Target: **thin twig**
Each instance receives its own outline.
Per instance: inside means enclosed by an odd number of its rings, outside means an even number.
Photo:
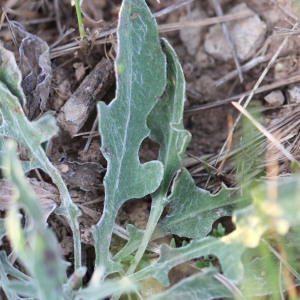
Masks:
[[[213,17],[202,20],[192,21],[184,21],[159,25],[158,26],[159,32],[166,32],[170,31],[179,30],[183,28],[190,28],[195,27],[208,26],[218,24],[224,22],[232,21],[245,18],[248,17],[253,16],[253,12],[245,12],[236,13],[225,15],[221,17]]]
[[[189,4],[195,0],[183,0],[185,1],[181,1],[172,5],[171,5],[168,7],[159,11],[159,12],[154,13],[153,15],[155,18],[160,17],[173,11],[185,5]]]
[[[68,29],[65,33],[62,33],[58,39],[50,46],[50,49],[53,48],[59,44],[62,40],[75,31],[75,29],[73,28]]]
[[[298,19],[296,16],[283,6],[284,5],[279,4],[277,0],[271,0],[272,3],[276,6],[283,12],[288,16],[292,18],[293,19],[295,20],[293,21],[297,21]]]
[[[243,77],[241,68],[237,55],[235,47],[232,40],[226,23],[224,22],[221,23],[221,24],[224,35],[226,39],[228,45],[231,51],[234,61],[239,77],[241,84],[243,81]],[[223,15],[223,11],[220,4],[218,0],[212,0],[212,2],[214,6],[215,11],[218,17],[224,16]]]
[[[295,110],[284,118],[271,126],[268,129],[269,132],[278,134],[280,130],[280,137],[279,139],[281,143],[288,142],[286,141],[290,138],[290,134],[294,131],[296,131],[300,124],[300,109]],[[258,153],[263,144],[262,135],[257,133],[255,137],[244,145],[243,146],[239,145],[234,146],[230,151],[229,156],[231,158],[234,156],[239,154],[242,150],[242,149],[246,148],[250,145],[255,145],[256,151]],[[212,156],[204,156],[197,160],[195,158],[193,163],[190,157],[187,163],[185,158],[183,166],[190,167],[197,164],[198,160],[199,161],[205,160],[206,163],[210,165],[215,165],[218,161],[222,160],[227,156],[224,154]],[[191,174],[197,174],[205,170],[204,166],[203,165],[197,166],[192,170],[190,170]],[[293,134],[297,136],[297,133]],[[289,137],[286,136],[289,135]]]
[[[83,153],[86,153],[88,150],[92,141],[93,137],[94,136],[90,136],[87,141],[85,146],[83,150]],[[91,131],[94,132],[96,129],[98,122],[98,113],[94,121],[93,126]]]
[[[58,0],[54,0],[53,3],[54,4],[55,18],[56,26],[60,36],[64,35],[63,34],[63,31],[60,20],[60,13],[59,6],[59,2]]]
[[[219,100],[209,103],[201,105],[187,109],[185,109],[185,115],[189,114],[193,114],[201,111],[204,110],[220,106],[231,102],[238,99],[243,98],[251,94],[253,95],[275,89],[279,87],[285,86],[300,81],[300,74],[299,74],[286,78],[285,78],[270,84],[264,85],[259,88],[257,88],[253,93],[253,90],[242,93],[225,99]]]
[[[46,17],[48,18],[43,18],[28,20],[29,21],[23,20],[19,22],[19,23],[26,26],[27,25],[33,25],[38,24],[47,23],[55,21],[55,18],[53,17]],[[9,24],[7,23],[3,23],[2,26],[4,28],[9,27]],[[9,9],[7,10],[2,9],[7,13],[12,14],[12,10]]]
[[[159,32],[167,32],[176,30],[180,30],[182,28],[188,28],[204,26],[208,26],[221,23],[222,22],[232,21],[235,20],[251,16],[253,16],[253,13],[247,12],[238,13],[226,15],[222,17],[214,17],[196,21],[188,21],[180,22],[158,25]],[[79,41],[75,41],[51,50],[51,57],[52,59],[59,56],[72,52],[80,48]],[[107,43],[107,40],[99,40],[104,38],[117,32],[117,28],[112,28],[112,29],[102,32],[97,35],[95,45]],[[153,14],[154,18],[157,14]]]
[[[258,122],[256,121],[254,117],[249,114],[244,107],[242,107],[239,103],[233,102],[232,101],[232,105],[238,109],[241,113],[242,114],[246,116],[256,128],[270,140],[276,147],[279,150],[286,156],[286,158],[292,162],[298,163],[297,162],[297,161],[290,152],[287,151],[281,143],[279,143],[277,139],[263,126]]]
[[[269,60],[271,57],[271,55],[268,55],[264,56],[259,56],[252,59],[239,68],[241,68],[241,72],[245,72],[251,69],[264,62]],[[219,86],[232,79],[237,75],[238,75],[238,70],[233,70],[233,71],[227,74],[221,78],[216,81],[215,80],[214,86],[218,87]]]
[[[243,297],[243,295],[239,288],[235,285],[223,275],[221,274],[217,274],[213,277],[217,280],[225,287],[236,297]]]
[[[51,54],[51,58],[54,58],[67,53],[74,51],[80,47],[79,43],[78,41],[74,41],[63,46],[52,49]],[[153,14],[154,17],[160,17],[172,11],[190,3],[195,0],[185,0],[170,6],[169,7],[162,10]],[[112,29],[102,32],[97,35],[96,40],[98,40],[114,34],[117,32],[117,28],[112,28]],[[107,42],[106,38],[105,41],[101,43],[103,43]],[[98,43],[94,43],[96,44],[100,43],[99,42],[99,40]]]
[[[274,256],[276,256],[283,264],[293,275],[294,276],[299,280],[300,280],[300,276],[298,272],[285,260],[282,257],[265,239],[262,239],[262,242],[267,246]]]

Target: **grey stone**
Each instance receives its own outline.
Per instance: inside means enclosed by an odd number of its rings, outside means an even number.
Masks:
[[[267,28],[266,24],[260,19],[258,15],[248,8],[246,4],[242,3],[232,8],[228,13],[238,13],[248,11],[253,13],[253,16],[248,17],[230,22],[227,22],[228,30],[240,61],[244,61],[254,56],[256,52],[263,44]],[[206,52],[215,58],[222,61],[231,61],[233,58],[225,37],[223,33],[221,25],[210,26],[209,31],[205,38],[204,47]]]
[[[202,35],[203,28],[199,27],[194,27],[190,28],[182,28],[179,33],[180,34],[180,38],[185,46],[185,47],[190,55],[194,56],[196,53],[200,44]],[[204,19],[207,17],[206,16],[205,12],[198,8],[196,9],[191,11],[190,15],[185,15],[180,17],[180,22],[187,21],[191,21]]]
[[[287,90],[288,98],[290,103],[300,103],[300,87],[296,85],[292,87],[291,87]]]
[[[283,94],[281,90],[275,90],[273,91],[264,97],[265,101],[269,103],[271,106],[278,107],[282,105],[283,105],[285,99]]]

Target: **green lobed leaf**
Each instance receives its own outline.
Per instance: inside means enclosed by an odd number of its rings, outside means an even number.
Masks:
[[[297,262],[292,265],[285,261],[285,258],[279,255],[274,255],[274,250],[270,251],[272,247],[265,242],[264,242],[254,249],[246,249],[242,257],[245,269],[244,278],[239,287],[245,296],[249,298],[267,296],[267,295],[272,296],[272,299],[279,298],[280,293],[287,291],[287,274],[291,273],[294,286],[297,287],[300,285],[300,277],[293,268],[297,266]]]
[[[107,299],[111,295],[115,293],[128,293],[132,292],[136,290],[136,284],[126,277],[119,279],[111,279],[101,283],[101,278],[103,275],[101,269],[97,268],[94,273],[87,287],[79,290],[74,298],[76,300],[86,299],[93,300]]]
[[[199,240],[194,240],[189,244],[183,247],[174,249],[164,244],[161,247],[161,254],[158,260],[153,264],[130,276],[131,280],[141,280],[150,277],[156,278],[162,285],[167,286],[170,284],[168,277],[168,272],[175,266],[192,259],[207,255],[213,255],[218,258],[224,274],[228,279],[237,284],[243,277],[243,266],[241,260],[241,256],[244,249],[243,245],[237,239],[218,239],[210,236]]]
[[[245,271],[244,278],[240,287],[244,295],[248,297],[257,297],[261,296],[274,295],[274,288],[278,294],[280,290],[285,291],[284,283],[284,279],[280,276],[280,264],[278,260],[274,257],[268,257],[270,258],[265,257],[257,257],[250,261],[245,264]],[[265,259],[272,259],[272,263],[266,264]],[[255,287],[255,289],[252,288]]]
[[[9,283],[8,274],[10,274],[7,269],[7,267],[9,264],[6,258],[6,253],[2,250],[0,253],[0,286],[3,291],[8,299],[9,300],[16,300],[20,299],[15,291],[9,288]],[[3,256],[5,256],[4,262],[3,260]],[[21,273],[20,271],[17,272]],[[11,268],[15,269],[12,267],[11,267]]]
[[[158,160],[162,162],[164,166],[164,173],[163,180],[157,192],[152,196],[155,197],[157,193],[161,197],[165,197],[168,191],[172,179],[176,172],[180,168],[185,151],[191,139],[191,135],[188,131],[184,129],[183,122],[183,113],[185,97],[185,81],[182,69],[176,53],[167,40],[162,39],[162,47],[167,59],[167,85],[163,95],[159,100],[149,115],[147,124],[151,130],[150,138],[160,144],[160,147]]]
[[[300,186],[300,174],[296,174],[291,176],[272,181],[266,181],[252,190],[253,204],[256,210],[259,214],[263,214],[271,221],[272,220],[272,225],[277,232],[282,235],[286,234],[290,226],[299,224],[300,220],[300,206],[299,202]]]
[[[235,190],[233,189],[229,189],[224,186],[222,188],[216,195],[212,195],[207,191],[197,187],[188,171],[184,168],[179,177],[172,187],[172,192],[168,199],[170,206],[169,212],[163,220],[159,224],[152,238],[154,238],[169,234],[174,234],[181,236],[192,238],[201,238],[207,235],[211,231],[212,225],[216,220],[223,216],[230,216],[237,205],[241,205],[242,199],[235,199],[231,196]]]
[[[59,190],[63,200],[60,209],[60,213],[66,216],[73,232],[74,242],[75,268],[81,267],[81,250],[79,226],[76,218],[80,215],[80,211],[71,199],[66,186],[57,170],[50,162],[40,144],[52,136],[58,131],[58,127],[56,126],[54,117],[48,114],[31,123],[26,117],[20,103],[24,103],[25,99],[20,85],[21,79],[21,75],[12,53],[8,51],[0,44],[0,119],[2,122],[0,125],[0,149],[5,143],[5,138],[11,138],[17,141],[20,147],[27,151],[28,156],[28,160],[23,162],[24,171],[28,171],[35,168],[40,168],[52,178],[52,180]]]
[[[127,275],[132,274],[137,266],[150,240],[154,230],[167,202],[167,195],[171,181],[178,169],[180,168],[185,151],[191,139],[191,135],[188,131],[184,130],[183,121],[183,112],[185,97],[185,81],[182,69],[177,56],[174,50],[166,40],[163,38],[161,42],[163,51],[166,55],[167,61],[167,85],[163,95],[159,100],[149,115],[147,124],[151,130],[150,138],[159,143],[160,147],[158,160],[162,162],[164,166],[163,180],[159,187],[155,192],[151,194],[152,200],[151,210],[146,229],[133,262],[127,271]]]
[[[117,58],[115,64],[117,84],[116,98],[108,105],[102,102],[98,103],[99,128],[102,143],[101,150],[107,161],[107,172],[104,179],[105,193],[105,203],[102,217],[93,230],[96,252],[96,265],[104,266],[107,274],[121,270],[121,264],[113,263],[109,256],[109,246],[115,218],[119,208],[127,200],[133,198],[140,198],[155,191],[161,182],[163,173],[163,167],[160,161],[153,161],[141,164],[139,160],[138,152],[142,141],[149,135],[150,131],[146,125],[147,117],[165,88],[166,82],[166,61],[159,42],[156,24],[145,2],[140,0],[124,0],[122,5],[117,33],[118,41]]]
[[[114,261],[121,261],[121,259],[128,256],[134,252],[139,246],[141,242],[144,232],[143,230],[140,230],[131,224],[128,224],[126,227],[129,236],[128,241],[126,244],[113,258]]]
[[[296,225],[291,228],[290,229],[288,233],[283,237],[282,238],[282,244],[283,242],[287,251],[287,261],[295,270],[299,275],[300,273],[300,266],[297,262],[299,261],[300,255],[299,247],[300,243],[300,226]],[[300,279],[300,274],[299,276],[299,281]]]
[[[0,264],[3,269],[4,269],[5,273],[6,274],[11,276],[21,281],[33,281],[32,278],[25,274],[19,271],[19,270],[12,266],[10,262],[8,261],[6,253],[3,249],[1,252],[0,250]]]
[[[35,284],[31,282],[24,282],[13,280],[11,280],[7,285],[7,286],[9,289],[14,291],[19,295],[23,297],[32,297],[29,299],[38,299],[39,295],[37,289],[36,284]]]
[[[166,291],[160,294],[153,296],[147,300],[163,300],[168,299],[177,300],[188,299],[207,300],[219,298],[233,298],[233,294],[214,277],[217,273],[215,269],[211,268],[212,269],[206,269],[201,272],[183,279],[179,282]]]
[[[39,299],[57,299],[61,294],[61,286],[66,278],[66,266],[63,262],[60,254],[58,250],[58,244],[53,232],[50,231],[42,221],[42,210],[34,196],[33,192],[30,188],[23,173],[21,171],[21,165],[16,156],[15,148],[16,144],[11,141],[7,145],[7,150],[3,158],[5,167],[4,174],[8,179],[13,187],[14,191],[13,201],[7,212],[5,222],[7,235],[14,250],[21,260],[23,264],[32,276],[36,283],[38,290]],[[30,226],[23,228],[22,227],[18,209],[22,207],[28,215],[30,220]]]

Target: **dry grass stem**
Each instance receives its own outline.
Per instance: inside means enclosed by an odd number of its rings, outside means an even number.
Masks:
[[[288,152],[278,140],[265,128],[258,122],[256,121],[254,117],[253,117],[247,112],[245,108],[240,105],[239,103],[233,102],[231,103],[244,115],[249,119],[254,126],[272,142],[286,157],[288,159],[292,162],[298,163],[297,162],[297,161],[290,152]]]
[[[273,83],[261,86],[261,87],[256,89],[254,93],[253,92],[253,90],[242,93],[225,99],[215,101],[211,103],[200,105],[196,107],[185,109],[185,114],[193,114],[203,110],[216,107],[227,104],[235,100],[237,100],[249,95],[253,93],[253,95],[268,91],[284,86],[294,83],[299,82],[300,78],[300,74],[297,74],[284,79],[281,79]]]
[[[294,144],[295,142],[291,145],[289,145],[289,140],[298,136],[298,128],[300,124],[300,109],[297,109],[287,116],[283,118],[278,120],[279,121],[267,128],[267,131],[274,135],[278,136],[278,139],[281,144],[287,143],[287,148],[294,155],[298,156],[299,154],[298,146]],[[199,173],[205,171],[203,164],[199,165],[199,162],[205,161],[207,165],[217,165],[219,161],[224,160],[227,156],[223,153],[214,156],[210,155],[206,155],[202,157],[198,158],[194,157],[188,157],[184,159],[184,166],[191,168],[190,172],[194,175]],[[262,139],[262,135],[257,134],[255,138],[247,143],[243,146],[237,145],[230,149],[230,151],[228,155],[228,159],[232,159],[232,158],[237,156],[243,152],[243,148],[248,146],[248,144],[255,145],[256,151],[256,155],[258,155],[264,151],[273,151],[272,149],[268,149],[274,145],[271,143],[267,146],[270,147],[266,149],[265,139]],[[269,163],[273,163],[270,158],[268,161],[261,164],[258,168],[261,169],[265,167]],[[281,161],[284,157],[276,158],[276,162]]]
[[[202,20],[194,21],[183,21],[179,22],[160,25],[159,26],[158,24],[159,32],[166,32],[170,31],[179,30],[183,28],[190,28],[195,27],[208,26],[218,24],[224,22],[232,21],[245,18],[252,16],[253,16],[253,13],[245,12],[240,12],[242,13],[238,13],[230,14],[218,17],[213,17]]]
[[[207,26],[221,23],[240,19],[248,17],[253,15],[253,13],[246,12],[244,13],[238,13],[225,15],[221,17],[214,17],[203,20],[195,21],[190,21],[180,22],[158,25],[159,33],[166,32],[177,30],[180,30],[181,28],[194,27]],[[60,56],[68,54],[75,51],[80,48],[79,41],[75,41],[65,45],[55,48],[51,50],[51,57],[52,59]],[[107,39],[101,40],[102,39],[115,34],[117,29],[114,28],[109,30],[102,32],[97,35],[95,44],[105,44],[109,41]],[[160,17],[162,14],[158,12]],[[153,13],[154,17],[157,15]],[[186,4],[190,2],[187,1]]]

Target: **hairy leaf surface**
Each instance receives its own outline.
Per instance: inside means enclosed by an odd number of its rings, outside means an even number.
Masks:
[[[175,300],[190,299],[207,300],[226,297],[233,298],[233,294],[214,277],[217,273],[215,269],[208,269],[201,272],[183,279],[179,282],[166,291],[160,294],[153,296],[148,300],[161,300],[170,299]]]
[[[114,220],[121,205],[127,200],[133,198],[139,198],[155,191],[162,180],[163,166],[160,161],[153,161],[141,164],[137,155],[142,141],[149,135],[150,131],[146,125],[147,117],[164,90],[166,83],[166,61],[160,45],[155,21],[144,1],[136,0],[125,0],[122,5],[118,29],[118,52],[115,66],[117,78],[117,85],[116,98],[108,105],[102,102],[98,103],[99,119],[99,127],[102,143],[101,150],[108,163],[106,175],[104,179],[105,193],[105,204],[102,217],[93,230],[96,249],[96,265],[101,265],[105,267],[107,274],[121,269],[120,264],[113,263],[109,256],[109,248]]]
[[[165,197],[172,179],[178,169],[180,168],[185,151],[191,139],[191,135],[188,131],[184,129],[183,122],[183,113],[185,97],[185,81],[182,69],[177,56],[174,50],[166,39],[162,39],[162,48],[167,58],[167,86],[163,96],[159,100],[151,112],[148,119],[148,125],[151,130],[150,138],[160,144],[160,147],[158,160],[162,162],[164,166],[164,173],[163,180],[157,192],[151,197]],[[159,192],[159,196],[155,195]]]
[[[233,239],[229,240],[218,239],[213,237],[206,237],[199,240],[194,240],[186,246],[174,249],[164,244],[161,247],[161,254],[158,260],[153,264],[132,275],[130,278],[134,280],[139,280],[150,277],[156,278],[162,285],[167,286],[170,284],[168,276],[168,272],[175,266],[192,259],[207,255],[213,255],[218,258],[224,274],[227,278],[233,282],[239,282],[243,277],[243,266],[241,260],[241,256],[244,250],[243,245],[238,241]]]
[[[42,221],[42,210],[38,203],[34,198],[34,193],[29,187],[24,175],[20,172],[21,164],[17,159],[15,150],[12,141],[10,141],[4,160],[5,169],[4,174],[8,179],[14,189],[13,201],[8,210],[5,222],[7,235],[14,250],[23,263],[26,268],[33,277],[37,285],[39,298],[44,299],[57,299],[60,295],[60,288],[66,277],[66,265],[63,263],[61,255],[59,254],[57,242],[53,232],[50,231]],[[22,228],[18,209],[23,208],[30,218],[30,226]]]
[[[191,238],[201,238],[207,235],[211,231],[212,225],[216,220],[223,216],[230,216],[237,205],[239,205],[242,201],[238,199],[234,200],[230,195],[234,193],[234,189],[229,189],[224,186],[222,188],[216,195],[212,195],[207,191],[196,186],[191,176],[187,170],[183,169],[180,176],[173,186],[172,193],[168,199],[170,205],[170,209],[167,215],[158,225],[154,237],[170,234],[174,234]]]
[[[81,262],[81,250],[79,231],[79,227],[77,221],[77,217],[81,214],[76,205],[72,202],[67,189],[58,171],[49,161],[41,144],[52,137],[57,132],[58,128],[56,125],[54,117],[50,114],[46,114],[34,122],[30,122],[26,117],[21,106],[26,101],[21,86],[21,75],[14,58],[13,54],[0,45],[0,56],[1,60],[0,69],[0,141],[1,139],[0,148],[4,148],[6,142],[6,138],[11,138],[17,141],[20,148],[25,152],[29,158],[22,163],[25,173],[36,168],[40,168],[50,176],[61,194],[63,202],[60,208],[60,213],[64,215],[68,219],[74,235],[74,246],[75,262],[76,268],[80,266]]]
[[[163,178],[159,187],[155,192],[151,194],[152,202],[150,215],[144,235],[141,242],[131,239],[126,246],[127,249],[134,249],[135,246],[140,246],[136,254],[134,264],[131,265],[128,271],[130,274],[134,270],[142,256],[150,239],[160,217],[167,202],[167,194],[172,179],[176,172],[181,166],[183,156],[191,138],[191,134],[183,128],[183,110],[185,98],[185,82],[183,72],[176,54],[174,50],[164,38],[161,42],[163,51],[166,55],[167,61],[167,85],[163,95],[159,100],[149,115],[147,124],[151,130],[150,138],[159,143],[160,147],[158,160],[162,162],[164,166]]]

